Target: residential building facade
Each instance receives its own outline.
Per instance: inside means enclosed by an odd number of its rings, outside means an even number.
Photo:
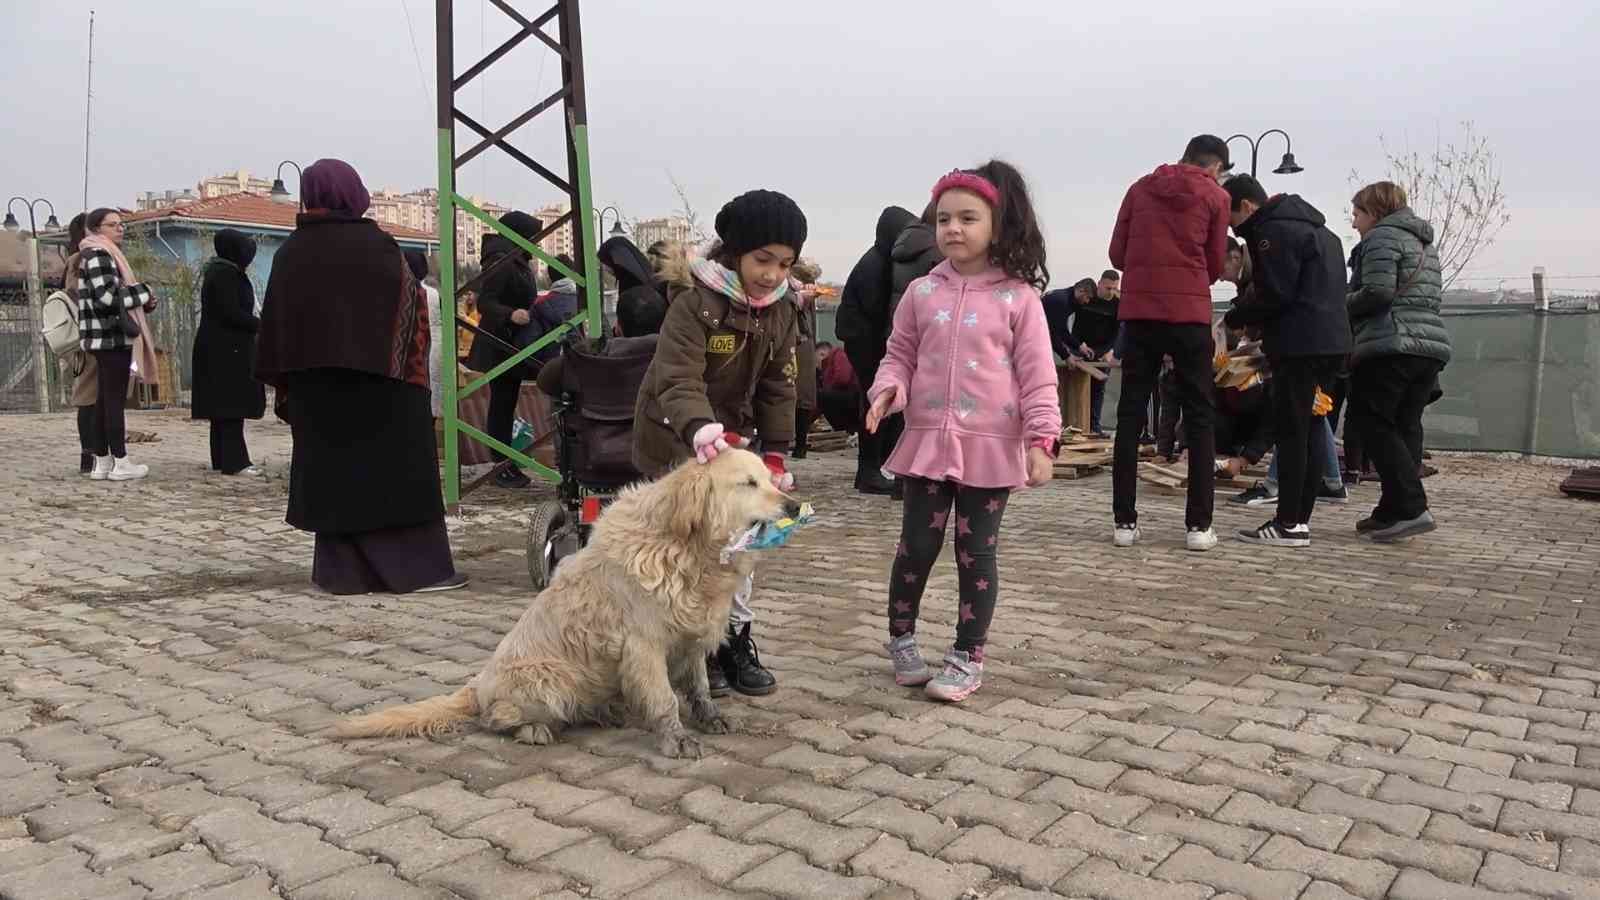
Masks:
[[[691,245],[696,242],[692,226],[688,220],[681,216],[670,216],[637,221],[634,225],[633,242],[642,249],[647,249],[656,242],[666,240]]]

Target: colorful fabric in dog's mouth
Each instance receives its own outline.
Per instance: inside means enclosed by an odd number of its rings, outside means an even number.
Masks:
[[[722,552],[725,557],[733,553],[755,550],[771,549],[785,545],[798,527],[808,524],[814,518],[814,509],[810,503],[802,503],[798,516],[786,516],[775,520],[758,523],[742,533],[735,535]]]

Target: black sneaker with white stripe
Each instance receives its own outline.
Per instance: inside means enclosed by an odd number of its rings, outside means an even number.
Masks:
[[[1311,543],[1311,533],[1308,525],[1285,526],[1274,520],[1270,520],[1257,529],[1237,531],[1237,537],[1243,541],[1268,546],[1294,548],[1309,547]]]
[[[1262,506],[1276,503],[1277,495],[1275,491],[1270,491],[1263,482],[1258,482],[1248,489],[1230,498],[1228,502],[1233,505],[1250,506]]]

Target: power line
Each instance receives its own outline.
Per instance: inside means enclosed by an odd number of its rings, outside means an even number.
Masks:
[[[432,95],[428,87],[412,20],[406,0],[399,0],[406,19],[408,35],[412,47],[420,84],[425,99],[431,108],[432,102]]]

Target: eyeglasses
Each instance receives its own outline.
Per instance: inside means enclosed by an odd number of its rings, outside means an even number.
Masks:
[[[125,227],[121,221],[112,221],[103,223],[103,227],[114,228],[120,229]]]

